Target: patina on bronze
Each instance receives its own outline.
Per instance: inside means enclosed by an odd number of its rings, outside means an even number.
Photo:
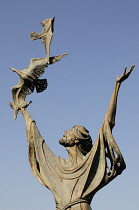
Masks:
[[[30,37],[32,40],[41,39],[45,47],[46,53],[46,57],[44,58],[31,58],[30,60],[30,64],[25,69],[21,71],[16,69],[17,68],[9,68],[14,72],[15,72],[20,76],[20,80],[18,84],[11,89],[12,91],[13,103],[9,101],[10,107],[14,109],[14,119],[16,119],[18,114],[18,111],[22,108],[24,108],[28,106],[31,102],[26,103],[25,98],[27,95],[31,94],[34,90],[35,87],[38,94],[46,89],[48,84],[46,79],[39,79],[44,72],[45,72],[45,68],[49,65],[57,62],[62,58],[67,55],[67,53],[60,55],[52,57],[48,57],[50,56],[50,45],[52,40],[54,28],[54,18],[51,19],[47,19],[41,22],[43,29],[42,33],[40,34],[33,32],[30,33]]]
[[[93,145],[92,140],[88,130],[84,126],[75,125],[71,130],[65,131],[63,137],[58,142],[65,147],[68,153],[68,160],[64,159],[57,156],[51,151],[45,142],[38,129],[35,122],[30,115],[25,107],[19,108],[25,120],[26,126],[26,130],[28,145],[28,149],[29,161],[33,175],[38,179],[41,184],[50,189],[54,196],[57,210],[91,210],[90,204],[96,192],[106,185],[115,178],[122,173],[122,172],[126,167],[125,162],[121,153],[116,143],[112,134],[112,130],[115,124],[116,111],[118,94],[120,87],[122,82],[128,78],[134,68],[132,65],[128,72],[126,67],[122,76],[117,77],[114,89],[106,115],[103,123],[98,133],[98,137]]]

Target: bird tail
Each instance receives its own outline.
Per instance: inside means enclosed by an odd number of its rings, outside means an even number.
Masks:
[[[47,79],[38,79],[35,85],[36,89],[36,92],[39,93],[43,91],[47,88],[48,84]]]

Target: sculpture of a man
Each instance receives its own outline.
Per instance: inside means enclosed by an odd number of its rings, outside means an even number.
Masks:
[[[77,125],[70,130],[65,132],[62,138],[59,142],[65,147],[68,152],[68,159],[66,160],[61,158],[57,156],[49,149],[41,135],[37,127],[35,121],[31,117],[28,112],[26,108],[21,108],[21,112],[25,120],[26,124],[26,130],[28,143],[29,159],[30,165],[34,176],[38,179],[41,184],[50,189],[54,196],[57,210],[91,210],[90,204],[92,199],[96,192],[106,185],[116,177],[122,173],[126,166],[124,160],[120,151],[112,135],[112,130],[115,124],[115,120],[117,103],[118,92],[122,82],[128,78],[134,67],[133,65],[128,72],[124,71],[123,75],[117,78],[113,93],[111,98],[109,107],[107,112],[102,126],[99,131],[97,140],[92,145],[92,141],[88,131],[85,127]]]

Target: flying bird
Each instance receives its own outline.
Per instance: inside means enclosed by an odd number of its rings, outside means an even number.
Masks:
[[[53,18],[47,19],[41,22],[42,28],[43,26],[42,33],[31,32],[30,35],[30,39],[32,40],[41,39],[43,44],[44,44],[45,49],[47,57],[48,64],[49,64],[50,48],[51,43],[54,31],[54,23],[55,17]]]
[[[26,108],[31,102],[31,101],[27,103],[26,104],[25,97],[33,92],[35,88],[37,93],[44,91],[47,87],[48,83],[47,84],[47,79],[39,79],[41,76],[45,71],[45,69],[48,65],[47,58],[33,58],[29,60],[31,61],[30,62],[29,66],[22,70],[21,71],[14,68],[9,68],[14,72],[15,72],[20,76],[20,80],[19,83],[11,88],[13,100],[13,102],[9,102],[10,106],[14,109],[14,119],[16,119],[18,114],[18,111],[22,108]],[[55,63],[68,54],[66,53],[64,54],[52,57],[49,58],[49,64],[51,64]]]

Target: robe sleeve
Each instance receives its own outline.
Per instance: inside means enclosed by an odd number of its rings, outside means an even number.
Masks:
[[[107,119],[107,114],[104,121],[104,122],[102,126],[99,131],[97,140],[95,142],[90,152],[90,156],[89,160],[91,164],[90,165],[90,169],[88,173],[86,182],[83,192],[83,197],[88,197],[90,194],[92,198],[96,192],[106,185],[116,177],[122,173],[122,172],[126,167],[124,159],[118,146],[115,141]]]
[[[39,131],[34,120],[30,120],[27,125],[27,130],[28,148],[28,153],[29,161],[32,172],[41,184],[50,189],[52,187],[47,176],[47,174],[44,174],[44,167],[47,167],[45,166],[44,165],[44,159],[46,159],[46,157],[44,157],[44,147],[45,149],[45,153],[47,153],[47,161],[50,162],[48,169],[49,170],[51,170],[51,162],[53,162],[55,158],[55,156],[54,154],[49,148],[46,144]],[[49,174],[48,175],[49,177]]]
[[[105,176],[105,184],[109,183],[112,180],[117,176],[121,174],[124,169],[126,168],[126,165],[124,159],[120,150],[112,134],[112,132],[110,128],[110,126],[107,119],[107,113],[102,127],[102,132],[104,144],[105,150],[106,167]]]

